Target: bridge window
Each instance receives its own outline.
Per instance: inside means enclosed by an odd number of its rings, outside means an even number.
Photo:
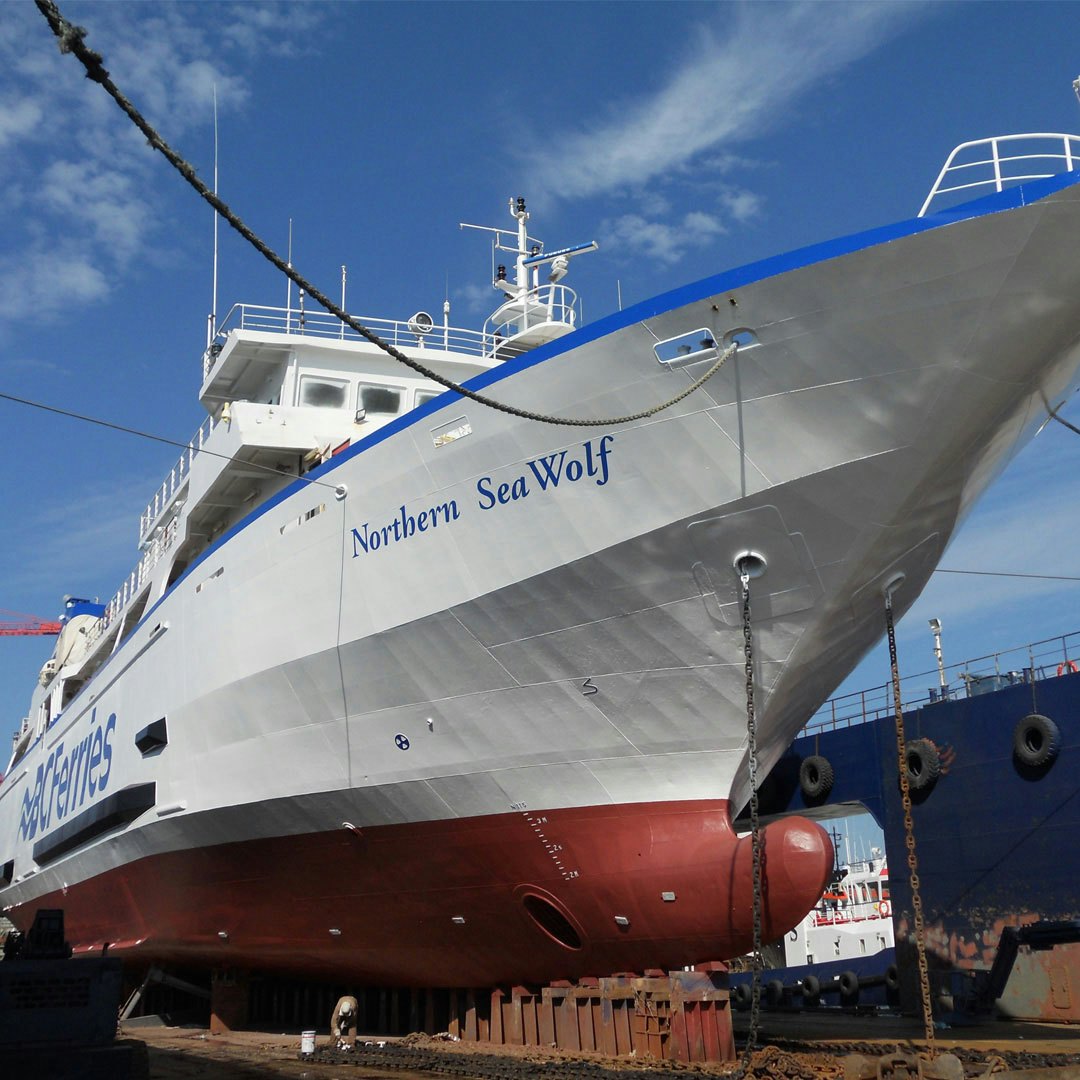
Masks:
[[[397,415],[401,408],[403,393],[402,388],[365,384],[361,384],[359,392],[359,407],[363,409],[368,417]]]
[[[300,382],[299,405],[323,408],[343,408],[347,407],[348,382],[310,376],[302,376]]]

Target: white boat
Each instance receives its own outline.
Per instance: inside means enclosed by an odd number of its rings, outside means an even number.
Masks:
[[[789,968],[818,965],[841,960],[851,960],[876,955],[895,946],[887,861],[880,851],[874,847],[869,858],[848,861],[838,866],[819,902],[784,938],[784,966]]]
[[[750,571],[759,751],[763,773],[883,630],[886,589],[899,616],[917,597],[959,522],[996,473],[1076,387],[1080,347],[1080,189],[1074,136],[1034,136],[1040,158],[1010,138],[972,145],[943,172],[928,211],[912,220],[728,271],[579,327],[574,295],[560,277],[585,246],[547,253],[530,235],[524,201],[511,202],[512,226],[493,240],[514,259],[510,278],[496,277],[500,308],[479,332],[430,318],[363,321],[407,355],[487,396],[540,412],[585,419],[637,414],[669,399],[727,355],[717,374],[679,403],[647,419],[575,429],[523,419],[444,390],[333,320],[296,307],[235,306],[201,357],[206,421],[139,521],[140,564],[106,608],[76,607],[39,682],[0,790],[0,905],[24,929],[38,907],[62,907],[76,953],[109,951],[139,959],[344,975],[383,984],[488,985],[687,964],[742,954],[751,946],[751,853],[730,822],[749,797],[741,570]],[[818,900],[832,867],[832,846],[818,825],[787,818],[765,829],[765,939],[790,931]],[[980,183],[961,193],[985,198],[938,211],[943,192]]]

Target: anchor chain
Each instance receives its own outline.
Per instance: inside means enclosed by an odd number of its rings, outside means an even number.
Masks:
[[[907,765],[906,744],[891,595],[891,591],[887,591],[885,597],[885,610],[894,704],[899,768],[899,778],[904,816],[905,841],[913,908],[915,942],[917,954],[922,1010],[927,1051],[932,1060],[936,1054],[928,967],[925,944],[925,933],[912,812],[912,805]]]
[[[763,966],[762,945],[762,855],[760,834],[757,771],[757,737],[754,694],[753,637],[752,633],[749,574],[741,570],[740,577],[742,592],[742,616],[744,647],[748,755],[748,770],[750,786],[749,804],[751,832],[753,908],[753,943],[750,1018],[747,1040],[737,1071],[740,1075],[749,1067],[759,1028],[761,996],[761,978]]]

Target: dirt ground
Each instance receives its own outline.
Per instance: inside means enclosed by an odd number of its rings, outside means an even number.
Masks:
[[[381,1069],[324,1061],[299,1059],[300,1033],[233,1032],[213,1037],[205,1029],[150,1027],[126,1030],[126,1037],[142,1040],[148,1048],[150,1080],[263,1080],[280,1077],[296,1080],[412,1080],[431,1077],[431,1072],[422,1073]],[[777,1044],[804,1062],[808,1073],[820,1078],[840,1074],[839,1055],[847,1042],[863,1053],[878,1045],[881,1053],[917,1048],[922,1025],[910,1020],[893,1017],[861,1017],[793,1014],[769,1016],[765,1022],[761,1042]],[[1057,1025],[992,1023],[973,1028],[945,1030],[937,1033],[937,1050],[985,1054],[988,1060],[997,1052],[1058,1058],[1062,1055],[1080,1055],[1080,1030]],[[413,1036],[429,1048],[452,1055],[460,1062],[459,1055],[500,1053],[510,1057],[550,1055],[563,1061],[582,1059],[618,1069],[620,1062],[595,1055],[572,1055],[565,1052],[532,1048],[499,1048],[484,1044],[440,1043]],[[623,1060],[628,1080],[646,1063]],[[697,1067],[688,1075],[717,1074],[723,1067]],[[675,1068],[671,1078],[688,1076],[687,1070]],[[317,1045],[326,1047],[330,1037],[320,1034]],[[736,1043],[740,1044],[739,1022],[736,1018]]]
[[[362,1069],[354,1066],[334,1067],[299,1059],[300,1035],[274,1035],[265,1033],[235,1032],[220,1036],[211,1036],[208,1031],[183,1028],[141,1028],[129,1034],[145,1042],[148,1051],[150,1080],[266,1080],[279,1077],[294,1080],[367,1080],[371,1078],[406,1080],[407,1075],[397,1070],[391,1072]]]

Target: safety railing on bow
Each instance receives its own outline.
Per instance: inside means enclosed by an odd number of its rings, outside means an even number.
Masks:
[[[947,701],[976,696],[1019,683],[1029,683],[1066,674],[1080,673],[1080,631],[944,666],[944,685],[939,670],[935,668],[902,678],[901,684],[904,709],[909,710]],[[829,700],[810,720],[803,730],[803,734],[854,726],[894,715],[891,682],[868,689],[846,694]]]
[[[1016,184],[1074,171],[1080,168],[1080,137],[1061,133],[1033,133],[1001,136],[959,144],[950,154],[917,216],[924,217],[933,202],[943,199],[951,205]]]

